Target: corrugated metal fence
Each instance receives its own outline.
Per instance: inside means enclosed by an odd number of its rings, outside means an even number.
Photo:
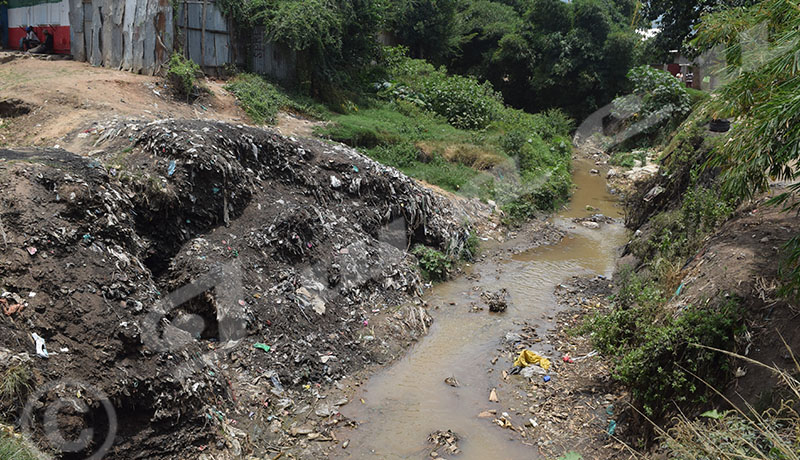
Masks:
[[[215,0],[12,0],[9,6],[24,5],[13,12],[24,24],[33,24],[37,21],[57,24],[64,29],[64,48],[68,47],[75,60],[85,61],[95,65],[152,75],[161,73],[174,50],[180,52],[197,63],[209,74],[222,74],[227,66],[232,65],[281,80],[291,80],[296,72],[296,54],[290,49],[265,41],[263,28],[247,32],[240,30],[225,17],[217,7]],[[8,34],[10,21],[4,16],[2,30]],[[58,16],[59,21],[48,19]]]
[[[296,57],[294,52],[285,47],[265,41],[263,28],[258,28],[249,36],[236,35],[236,30],[217,7],[215,0],[178,0],[176,17],[179,39],[179,46],[183,46],[184,55],[197,63],[209,74],[222,74],[227,65],[235,64],[240,67],[281,80],[288,80],[294,77]]]
[[[70,0],[69,14],[72,35],[71,44],[72,55],[77,60],[87,61],[94,65],[115,68],[152,75],[159,73],[171,54],[174,31],[170,0]]]
[[[179,0],[176,18],[178,24],[180,39],[184,48],[184,55],[199,64],[206,72],[217,73],[228,64],[234,63],[235,59],[232,47],[232,42],[227,20],[216,6],[213,0]]]

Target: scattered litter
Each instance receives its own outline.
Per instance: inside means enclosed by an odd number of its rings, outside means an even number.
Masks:
[[[2,306],[3,313],[7,316],[11,316],[22,310],[25,306],[21,303],[9,304],[7,300],[8,299],[0,298],[0,306]]]
[[[43,358],[49,358],[48,352],[46,348],[45,339],[35,333],[32,333],[32,336],[35,342],[36,348],[36,354]]]
[[[176,164],[175,160],[171,160],[169,163],[167,172],[170,177],[173,175],[176,169]]]
[[[543,382],[547,383],[548,382],[551,380],[551,377],[547,375],[543,376]]]
[[[529,350],[522,350],[514,363],[514,366],[524,368],[533,365],[537,365],[544,369],[545,371],[549,371],[551,364],[549,360]]]
[[[270,346],[263,343],[255,343],[254,346],[254,348],[264,350],[262,351],[268,352],[272,349],[271,348]]]
[[[450,430],[446,431],[435,431],[428,436],[428,442],[435,446],[433,452],[431,452],[431,457],[437,457],[439,449],[444,449],[447,454],[456,455],[460,453],[460,449],[458,448],[457,443],[460,439],[458,435]]]
[[[492,389],[489,396],[489,401],[492,402],[496,403],[499,402],[498,395],[497,397],[496,389]]]
[[[31,256],[35,255],[38,251],[36,247],[27,247],[27,251]]]
[[[452,387],[459,387],[460,383],[458,381],[454,376],[451,376],[444,379],[444,383]]]

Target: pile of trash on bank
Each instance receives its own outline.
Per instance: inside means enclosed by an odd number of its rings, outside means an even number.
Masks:
[[[104,154],[88,158],[61,151],[0,151],[0,249],[0,293],[8,305],[0,316],[0,352],[30,369],[32,388],[62,379],[79,379],[107,396],[120,422],[109,457],[185,458],[216,444],[219,431],[225,433],[224,448],[247,451],[247,445],[276,443],[292,431],[278,422],[292,416],[331,417],[336,407],[321,415],[301,404],[323,384],[330,383],[375,360],[392,333],[414,336],[427,328],[431,319],[415,304],[388,315],[388,326],[375,328],[374,316],[418,296],[422,287],[415,260],[406,251],[414,243],[456,253],[463,251],[469,235],[464,218],[449,203],[395,170],[375,162],[349,148],[312,141],[294,141],[265,130],[214,122],[166,120],[147,124],[129,124],[110,132]],[[258,424],[273,427],[254,438],[243,427]],[[0,409],[19,415],[22,407],[5,401]]]

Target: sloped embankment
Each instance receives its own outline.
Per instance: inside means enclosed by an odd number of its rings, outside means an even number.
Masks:
[[[456,253],[464,250],[469,233],[464,218],[445,201],[393,169],[381,165],[348,148],[311,141],[294,142],[267,131],[212,122],[170,120],[122,128],[119,139],[132,139],[136,145],[129,154],[111,153],[97,160],[58,151],[0,151],[0,215],[2,308],[0,319],[0,351],[6,363],[21,363],[30,370],[32,388],[65,378],[82,380],[107,394],[120,421],[110,456],[117,458],[193,458],[223,434],[234,453],[250,444],[276,443],[289,432],[289,419],[298,413],[303,385],[329,383],[390,353],[392,334],[408,339],[426,327],[430,317],[414,305],[396,311],[392,307],[418,295],[422,283],[406,249],[417,242]],[[66,439],[90,425],[95,429],[93,445],[83,453],[98,449],[110,428],[101,404],[90,398],[87,419],[71,419],[61,425]],[[29,392],[1,401],[3,412],[18,416]],[[36,357],[33,333],[44,338],[50,357]],[[378,310],[393,312],[384,325],[369,324],[369,315]],[[45,410],[44,404],[64,395],[45,394],[32,406],[36,415]],[[273,424],[271,430],[250,427]]]

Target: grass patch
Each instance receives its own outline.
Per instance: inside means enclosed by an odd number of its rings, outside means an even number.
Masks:
[[[3,371],[0,380],[0,402],[6,404],[12,404],[23,399],[28,392],[30,388],[31,375],[29,369],[25,366],[21,364],[16,364],[8,367]]]
[[[320,105],[307,98],[291,96],[261,76],[249,73],[240,73],[229,82],[224,88],[231,92],[237,99],[240,105],[256,124],[269,124],[274,123],[278,112],[282,110],[288,110],[318,118],[322,117],[326,110]]]
[[[38,457],[33,453],[20,441],[1,431],[0,432],[0,459],[7,460],[38,460]]]

